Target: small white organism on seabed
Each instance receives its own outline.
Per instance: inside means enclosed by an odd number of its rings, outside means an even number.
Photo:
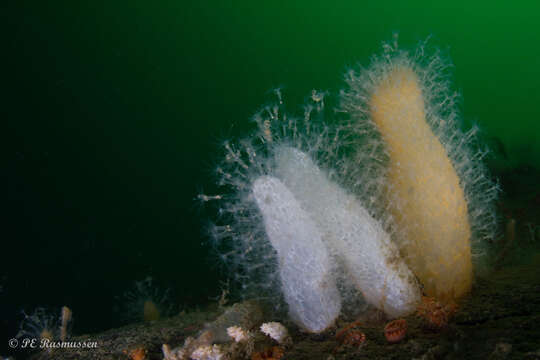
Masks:
[[[291,339],[287,329],[285,326],[278,322],[269,322],[267,323],[263,323],[260,328],[261,332],[270,337],[274,340],[281,345],[285,345],[291,342]]]

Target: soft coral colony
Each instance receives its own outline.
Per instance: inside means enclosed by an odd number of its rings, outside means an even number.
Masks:
[[[391,319],[414,313],[424,294],[444,303],[457,301],[471,290],[474,271],[486,262],[487,244],[495,237],[496,219],[494,203],[499,191],[481,161],[486,153],[477,143],[477,127],[465,132],[458,127],[459,117],[455,103],[456,95],[450,91],[447,73],[448,65],[437,52],[426,56],[426,45],[421,43],[414,54],[398,49],[397,42],[384,45],[383,55],[374,57],[369,67],[349,71],[345,77],[347,86],[339,95],[340,106],[332,113],[343,114],[340,119],[328,121],[324,93],[314,91],[300,118],[285,114],[281,93],[277,90],[277,102],[262,109],[253,117],[258,126],[256,132],[237,143],[225,143],[225,159],[216,171],[224,193],[216,196],[199,196],[204,201],[215,200],[220,217],[211,232],[244,296],[277,299],[276,294],[285,302],[291,319],[304,330],[317,333],[325,330],[359,298],[384,312]]]

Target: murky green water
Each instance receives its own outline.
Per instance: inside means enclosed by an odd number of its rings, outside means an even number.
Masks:
[[[16,334],[21,310],[44,306],[56,309],[68,304],[75,312],[74,332],[98,331],[122,323],[117,311],[118,297],[133,288],[135,282],[151,276],[159,288],[171,288],[170,300],[180,308],[192,307],[220,294],[220,280],[225,278],[209,253],[205,228],[210,215],[193,200],[199,192],[216,193],[214,168],[221,156],[221,140],[244,136],[254,126],[248,119],[269,98],[272,89],[281,85],[288,110],[297,112],[313,88],[326,90],[335,95],[343,86],[342,73],[358,61],[367,66],[371,54],[380,53],[382,41],[388,41],[397,30],[402,46],[413,49],[418,41],[427,39],[454,63],[453,88],[462,94],[463,128],[475,122],[484,130],[484,139],[494,152],[488,163],[495,174],[508,175],[515,190],[533,177],[519,172],[540,166],[538,107],[540,96],[538,4],[524,1],[503,4],[488,2],[359,2],[319,3],[311,1],[267,2],[126,1],[54,2],[14,2],[1,5],[2,27],[3,109],[2,173],[4,220],[0,266],[0,317],[3,340]],[[538,213],[528,210],[527,223],[540,224]],[[538,188],[532,187],[528,201],[538,196]],[[505,201],[513,210],[511,190]],[[10,351],[3,345],[0,355]]]

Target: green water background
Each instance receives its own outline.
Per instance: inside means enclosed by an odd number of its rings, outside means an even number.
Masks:
[[[297,113],[312,88],[327,90],[334,95],[343,87],[342,73],[358,62],[368,66],[370,55],[381,52],[381,42],[391,40],[393,32],[399,32],[400,44],[409,49],[432,34],[431,45],[441,48],[454,64],[453,88],[462,94],[461,108],[466,127],[475,122],[482,128],[496,155],[490,162],[494,170],[540,165],[538,108],[540,103],[540,7],[537,2],[449,1],[322,2],[316,1],[6,1],[1,5],[3,82],[2,109],[2,171],[4,220],[0,266],[4,289],[0,296],[4,337],[12,337],[20,308],[69,305],[75,312],[75,331],[94,331],[115,325],[114,298],[129,289],[135,281],[151,275],[163,287],[172,287],[175,301],[185,307],[199,304],[220,293],[218,281],[224,277],[208,255],[209,248],[204,233],[205,223],[211,215],[198,207],[194,199],[199,192],[216,193],[214,168],[222,156],[220,141],[245,136],[254,126],[248,118],[270,98],[271,89],[282,85],[288,110]]]

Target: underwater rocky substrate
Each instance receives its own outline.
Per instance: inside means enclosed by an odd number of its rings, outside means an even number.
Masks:
[[[321,334],[310,334],[302,333],[290,323],[285,323],[291,334],[293,345],[286,350],[282,359],[322,359],[356,359],[360,358],[379,359],[504,359],[540,359],[540,275],[540,249],[532,247],[528,260],[520,259],[520,264],[510,263],[503,266],[487,278],[477,280],[470,296],[461,303],[459,309],[446,328],[437,332],[425,327],[423,320],[413,315],[406,318],[408,325],[408,331],[405,339],[397,344],[388,344],[383,333],[384,322],[372,319],[359,327],[366,335],[366,342],[359,347],[340,346],[335,333],[347,323],[339,319],[336,326]],[[204,310],[187,312],[168,319],[131,325],[97,334],[76,336],[71,341],[97,341],[97,349],[58,349],[50,353],[45,352],[34,354],[31,359],[57,359],[61,360],[76,359],[133,359],[133,350],[143,348],[146,353],[145,359],[163,359],[162,346],[165,342],[173,346],[182,345],[188,336],[195,336],[205,325],[219,317],[225,311],[216,304]]]
[[[285,350],[282,359],[306,360],[359,359],[540,359],[540,232],[531,232],[531,224],[538,227],[540,216],[540,207],[536,204],[539,173],[524,175],[519,173],[517,186],[513,186],[506,180],[513,174],[499,174],[506,191],[499,205],[499,211],[504,217],[504,222],[515,221],[514,239],[499,238],[495,268],[490,274],[476,279],[471,294],[459,302],[459,307],[446,328],[437,331],[426,328],[424,319],[412,315],[405,318],[408,324],[407,336],[399,343],[389,344],[382,331],[386,323],[377,312],[365,313],[361,320],[362,324],[357,328],[365,334],[367,340],[360,346],[341,346],[335,335],[352,320],[339,318],[335,326],[320,334],[307,334],[302,332],[290,322],[284,321],[292,338],[293,344]],[[97,341],[97,349],[57,349],[51,352],[34,353],[27,356],[21,353],[14,356],[18,360],[28,358],[35,360],[56,359],[60,360],[77,359],[81,360],[100,359],[122,360],[133,359],[133,350],[144,349],[146,356],[135,360],[163,359],[162,344],[168,344],[172,347],[182,346],[188,336],[197,336],[206,325],[215,321],[231,306],[220,307],[215,303],[203,309],[187,311],[170,318],[146,323],[137,323],[95,334],[75,336],[69,341]],[[267,311],[263,315],[257,314],[258,322],[275,320],[273,312]],[[271,346],[272,342],[268,341],[259,345]]]

